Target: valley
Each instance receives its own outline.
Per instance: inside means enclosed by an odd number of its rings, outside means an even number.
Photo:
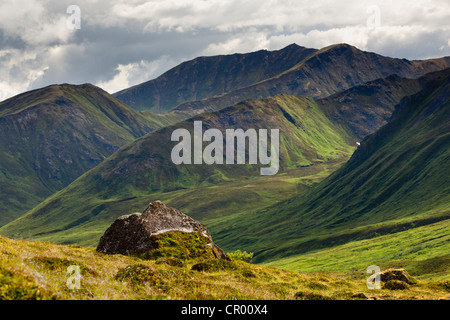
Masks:
[[[111,95],[92,84],[75,85],[61,84],[30,91],[0,102],[0,205],[0,243],[7,253],[0,271],[5,274],[9,262],[14,270],[52,296],[56,290],[50,283],[37,283],[32,270],[41,270],[34,247],[50,249],[60,259],[87,259],[92,296],[100,296],[94,287],[100,280],[95,270],[104,268],[110,275],[119,271],[112,263],[117,260],[122,268],[137,261],[127,257],[102,260],[93,251],[103,233],[117,217],[140,211],[152,201],[160,200],[205,224],[218,245],[226,251],[245,250],[254,254],[253,265],[238,265],[259,275],[246,287],[233,293],[242,298],[295,298],[307,283],[317,281],[316,272],[327,272],[328,283],[347,281],[352,293],[361,289],[365,268],[372,264],[384,268],[406,268],[414,278],[434,284],[419,286],[418,294],[442,298],[441,282],[449,279],[450,208],[449,161],[450,57],[418,61],[386,57],[344,44],[338,44],[320,49],[311,49],[293,45],[280,50],[197,58],[180,64],[157,78]],[[264,164],[256,151],[257,139],[227,154],[227,130],[238,128],[254,134],[275,130],[279,133],[278,158]],[[197,285],[209,292],[203,296],[167,288],[179,280],[178,270],[143,261],[148,268],[172,274],[173,279],[153,293],[161,298],[227,298],[199,279]],[[106,298],[141,297],[147,293],[113,284],[114,290]],[[270,276],[274,287],[291,280],[299,284],[283,291],[259,291],[254,287],[267,283],[264,275]],[[327,298],[347,299],[351,291],[342,289],[313,292]],[[262,174],[263,170],[277,162],[276,174]],[[16,256],[20,247],[28,253],[29,260]],[[243,277],[222,269],[228,280]],[[389,297],[407,299],[408,292]],[[66,291],[62,298],[80,298]],[[209,138],[198,136],[200,122],[202,134],[210,133]]]

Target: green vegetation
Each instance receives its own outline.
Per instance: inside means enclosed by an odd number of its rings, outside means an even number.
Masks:
[[[445,262],[449,252],[448,237],[450,228],[448,224],[450,196],[448,183],[450,139],[449,132],[450,103],[448,96],[450,82],[448,76],[436,80],[423,91],[405,100],[389,123],[363,141],[347,163],[328,177],[300,195],[264,210],[247,215],[245,224],[228,221],[233,227],[228,233],[243,235],[239,240],[241,248],[255,251],[255,262],[272,261],[272,265],[281,265],[290,258],[296,261],[298,271],[309,265],[316,270],[347,270],[390,261],[402,261],[406,265],[410,262],[413,271],[433,277],[449,278]],[[237,245],[237,240],[227,238],[228,246]],[[215,237],[220,244],[220,233]],[[436,267],[430,268],[435,261]]]
[[[450,270],[449,151],[450,86],[449,69],[415,80],[392,76],[366,83],[393,70],[408,75],[446,66],[448,59],[412,63],[381,57],[372,61],[372,56],[346,45],[336,45],[317,51],[300,50],[306,55],[298,62],[289,61],[269,79],[264,71],[239,70],[250,75],[248,79],[238,78],[226,89],[221,77],[216,84],[206,81],[220,96],[207,98],[207,89],[199,87],[196,93],[205,100],[189,103],[195,97],[172,94],[166,105],[152,106],[151,110],[159,112],[185,101],[185,105],[165,114],[154,114],[150,111],[137,112],[94,86],[52,86],[26,93],[0,103],[0,133],[4,138],[0,144],[0,179],[2,212],[0,218],[0,234],[18,238],[44,240],[65,244],[78,244],[92,247],[58,246],[45,242],[15,241],[0,237],[0,298],[12,299],[348,299],[369,297],[380,299],[433,298],[447,296]],[[169,137],[174,129],[185,128],[191,132],[194,120],[201,120],[205,128],[280,129],[280,172],[274,176],[259,176],[259,165],[175,165],[169,161],[173,143]],[[141,210],[152,200],[160,200],[203,222],[208,228],[218,246],[230,252],[233,261],[211,259],[205,240],[201,235],[176,233],[157,236],[157,250],[132,257],[101,255],[92,248],[115,217]],[[375,264],[383,268],[404,268],[419,280],[409,285],[395,282],[385,284],[382,290],[365,294],[365,267]],[[78,265],[83,273],[83,289],[70,291],[65,284],[67,266]],[[279,91],[320,97],[339,92],[320,100],[288,95],[273,95]],[[266,99],[248,99],[229,107],[235,99],[270,96]],[[209,63],[215,59],[198,59],[199,63]],[[323,72],[311,72],[319,64]],[[381,72],[378,64],[390,66]],[[345,87],[364,84],[342,92]],[[209,111],[185,120],[189,115]],[[264,266],[251,265],[251,260]],[[299,81],[307,77],[311,83]],[[310,273],[319,270],[330,273]],[[337,65],[343,70],[330,68]]]
[[[28,277],[16,272],[12,271],[6,267],[0,266],[0,300],[34,300],[43,298],[46,295],[43,295],[36,284]]]
[[[290,68],[316,50],[302,47],[295,45],[291,45],[281,50],[275,51],[262,50],[250,53],[214,56],[210,57],[200,57],[183,63],[169,70],[158,78],[115,93],[114,96],[123,101],[136,110],[148,110],[158,113],[163,113],[183,103],[207,98],[245,87],[276,75]],[[249,97],[228,104],[232,105]]]
[[[0,299],[42,299],[46,300],[75,299],[122,299],[266,299],[358,299],[358,293],[363,293],[370,299],[434,299],[448,297],[449,291],[448,281],[428,282],[420,281],[401,290],[393,290],[386,288],[375,290],[367,289],[365,275],[352,279],[330,275],[322,272],[302,273],[254,265],[239,260],[231,261],[211,259],[201,256],[183,260],[183,265],[171,265],[160,261],[167,261],[167,257],[160,257],[150,260],[120,255],[108,255],[97,253],[94,248],[86,248],[70,245],[55,245],[50,243],[7,239],[0,236]],[[80,288],[69,289],[67,285],[70,274],[66,270],[69,265],[81,266]],[[160,239],[171,248],[172,239]],[[173,237],[180,239],[178,234]]]
[[[384,286],[385,289],[394,290],[404,290],[409,289],[409,285],[406,283],[402,281],[398,280],[392,280],[385,283]]]
[[[76,85],[53,85],[24,93],[6,100],[0,103],[0,176],[0,205],[2,209],[0,216],[0,226],[15,219],[42,201],[50,195],[66,186],[85,172],[101,162],[122,146],[162,125],[152,119],[150,114],[143,116],[99,88],[89,84]]]
[[[354,150],[352,134],[341,127],[334,125],[321,111],[313,100],[300,97],[278,96],[265,100],[250,100],[229,108],[214,113],[206,114],[155,131],[123,147],[102,163],[82,176],[67,187],[48,198],[22,217],[0,229],[1,234],[16,237],[49,240],[60,243],[73,243],[87,245],[96,245],[101,235],[117,216],[139,210],[153,200],[161,200],[212,227],[213,232],[231,216],[235,218],[253,210],[263,208],[304,190],[325,177],[347,159]],[[281,141],[280,156],[280,173],[272,177],[260,177],[259,165],[175,165],[169,161],[171,149],[176,143],[170,141],[170,135],[175,128],[185,128],[192,131],[193,120],[202,120],[204,128],[220,128],[224,130],[228,127],[227,122],[233,123],[235,128],[279,128]]]
[[[333,272],[345,270],[362,270],[372,264],[387,266],[392,262],[422,279],[447,279],[446,257],[448,250],[448,192],[446,172],[447,145],[446,139],[448,103],[437,108],[433,101],[444,101],[438,97],[446,90],[444,73],[434,75],[427,90],[405,102],[392,121],[376,133],[364,140],[349,162],[340,167],[352,151],[353,131],[358,132],[360,126],[337,126],[328,119],[341,113],[332,100],[315,102],[309,99],[284,96],[263,100],[250,100],[230,108],[196,117],[208,127],[219,127],[225,118],[238,125],[251,122],[252,127],[283,127],[282,171],[275,176],[261,177],[246,166],[223,168],[211,166],[171,167],[162,161],[170,148],[159,143],[170,135],[171,127],[162,128],[121,149],[106,161],[42,203],[24,216],[1,229],[2,234],[19,237],[95,246],[99,238],[117,216],[139,210],[153,200],[160,200],[205,223],[219,246],[228,251],[240,249],[253,252],[252,261],[294,270],[306,271],[323,270]],[[181,257],[163,256],[158,264],[187,266]],[[394,78],[364,86],[370,92],[372,87],[389,86]],[[403,93],[418,88],[413,82],[402,82]],[[192,129],[193,118],[176,125]],[[443,237],[430,240],[438,231]]]
[[[289,270],[308,272],[316,270],[335,273],[341,275],[349,272],[364,273],[366,268],[371,265],[378,265],[381,269],[396,268],[404,268],[410,275],[423,280],[449,280],[450,274],[450,231],[450,220],[440,222],[393,233],[362,240],[351,241],[347,243],[329,248],[316,250],[300,255],[294,255],[267,263],[262,265],[274,266]]]
[[[170,261],[184,260],[202,257],[214,258],[211,248],[208,244],[209,239],[201,234],[200,232],[187,233],[181,232],[169,232],[151,236],[156,244],[156,249],[138,255],[136,256],[142,259],[151,259],[155,260],[159,258],[173,258],[176,260],[167,260]]]
[[[249,263],[251,263],[253,258],[253,253],[251,252],[249,253],[245,251],[242,251],[238,249],[238,250],[231,252],[228,253],[231,259],[236,260],[243,261]]]

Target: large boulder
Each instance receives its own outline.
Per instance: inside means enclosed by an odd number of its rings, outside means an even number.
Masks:
[[[215,245],[205,225],[195,220],[176,209],[167,206],[160,201],[154,201],[141,213],[135,213],[119,217],[113,223],[105,232],[101,238],[97,247],[98,252],[109,254],[114,254],[133,255],[151,251],[157,248],[157,244],[155,240],[155,236],[163,233],[174,232],[184,232],[188,233],[197,232],[208,238],[208,244],[211,248],[212,253],[215,258],[226,259],[230,259],[220,248]]]
[[[407,271],[403,269],[389,269],[382,271],[379,273],[374,274],[368,278],[372,281],[374,281],[378,275],[381,282],[386,283],[390,281],[400,281],[409,284],[411,284],[415,282],[413,278],[409,275]]]

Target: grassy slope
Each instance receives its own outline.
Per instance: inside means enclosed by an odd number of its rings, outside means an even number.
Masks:
[[[239,233],[243,235],[239,241],[242,248],[255,250],[255,258],[259,261],[266,259],[276,260],[280,258],[316,250],[318,259],[322,259],[323,265],[319,263],[316,267],[334,269],[338,260],[348,259],[347,267],[360,265],[369,254],[360,254],[371,243],[416,252],[413,256],[398,251],[397,258],[418,260],[448,256],[448,237],[443,236],[449,233],[448,221],[450,217],[449,204],[449,143],[450,81],[448,76],[438,80],[418,94],[404,100],[399,110],[390,122],[374,134],[365,139],[346,165],[300,196],[268,209],[248,216],[245,225],[236,225],[226,233],[215,235],[217,241],[230,235]],[[329,258],[329,254],[346,247],[345,257]],[[301,256],[282,261],[292,261],[292,267],[302,260]],[[386,263],[390,254],[395,261],[395,256],[391,250],[381,261]],[[399,247],[396,235],[401,239],[410,238]],[[374,255],[382,255],[383,248],[374,249]],[[437,229],[443,237],[434,242],[430,240],[437,237]],[[228,237],[229,245],[238,241]],[[371,239],[364,242],[357,242],[364,239]],[[304,257],[313,257],[315,253]],[[299,263],[299,268],[306,265]],[[288,263],[280,262],[287,267]]]
[[[241,213],[273,203],[296,192],[307,188],[309,184],[333,170],[352,153],[354,140],[349,132],[333,124],[321,111],[313,100],[287,96],[280,96],[266,100],[250,100],[213,114],[204,114],[195,119],[203,121],[204,127],[227,128],[280,128],[281,171],[292,170],[297,176],[282,175],[265,179],[259,175],[259,165],[189,165],[175,166],[170,161],[170,151],[175,142],[170,142],[170,134],[175,128],[182,127],[192,130],[192,119],[151,133],[124,147],[98,166],[82,176],[66,188],[50,197],[24,216],[2,228],[0,233],[16,237],[47,239],[59,242],[95,245],[106,227],[118,216],[134,210],[138,211],[150,201],[158,199],[165,200],[190,214],[195,218],[210,218],[224,212],[228,214]],[[192,196],[191,187],[206,199],[215,200],[209,203],[205,199],[196,208],[195,203],[182,201],[183,197]],[[311,176],[305,183],[297,185],[303,174]],[[279,191],[271,192],[269,186],[274,183],[280,186]],[[320,165],[330,160],[336,161],[328,165]],[[223,189],[214,187],[223,182]],[[262,201],[247,202],[251,198]],[[319,165],[311,169],[306,166]]]
[[[280,259],[263,265],[274,266],[285,269],[296,271],[308,272],[320,270],[326,272],[336,272],[341,275],[343,270],[350,271],[360,271],[371,265],[377,265],[384,269],[393,267],[406,269],[411,275],[419,279],[440,280],[450,279],[450,233],[450,220],[443,221],[390,234],[383,235],[369,239],[353,241],[327,249],[317,250],[300,255]]]
[[[162,125],[152,120],[151,115],[143,116],[99,88],[88,84],[77,86],[65,84],[50,86],[21,94],[0,103],[0,201],[2,209],[0,216],[0,225],[15,219],[54,192],[66,186],[86,171],[92,168],[125,144]]]
[[[186,245],[186,239],[176,248],[171,246],[160,249],[159,257],[150,260],[120,255],[108,255],[96,253],[94,248],[56,245],[46,242],[36,242],[13,240],[0,237],[0,299],[100,299],[104,300],[119,299],[252,299],[311,299],[315,300],[330,299],[355,299],[354,294],[364,292],[369,298],[384,299],[432,299],[449,297],[449,282],[428,282],[420,281],[404,290],[367,290],[365,273],[350,279],[338,277],[323,273],[301,273],[269,267],[258,266],[240,261],[224,261],[212,260],[198,254],[201,250],[198,244],[194,247]],[[81,276],[79,289],[69,289],[67,285],[68,277],[67,268],[72,265],[80,266]],[[194,265],[199,266],[203,265],[203,271],[196,271]],[[171,243],[162,239],[163,243]]]
[[[352,132],[358,139],[362,139],[369,134],[373,132],[388,121],[395,106],[403,97],[414,94],[423,89],[426,84],[433,80],[441,78],[446,75],[446,71],[432,72],[418,79],[406,79],[393,75],[386,78],[375,80],[323,99],[315,100],[318,105],[330,119],[344,127],[349,127]],[[257,208],[248,206],[238,215],[227,214],[229,206],[223,205],[227,203],[228,196],[223,202],[219,202],[216,208],[211,208],[210,212],[221,213],[211,217],[199,215],[214,233],[218,234],[218,241],[226,248],[231,249],[244,244],[246,238],[239,235],[240,243],[235,242],[236,234],[242,235],[244,231],[233,232],[233,225],[238,225],[247,219],[246,214]],[[304,172],[288,172],[283,174],[293,178],[285,180],[294,183],[299,182],[302,187],[298,192],[302,192],[308,188],[303,187],[306,181],[299,178],[311,179],[315,175],[315,182],[319,182],[343,163],[339,162],[332,170],[319,170],[319,166],[300,168]],[[203,202],[215,204],[215,197],[203,199],[204,193],[189,192],[189,198],[195,199],[192,204],[181,196],[179,202],[171,203],[176,207],[182,207],[193,215],[199,212],[208,212],[209,207],[200,206]],[[279,194],[280,186],[267,183],[265,197],[250,195],[251,203],[259,203],[272,204],[267,200],[276,195],[279,203],[282,199],[287,199],[291,193]],[[231,192],[238,197],[239,191],[224,189],[224,194]],[[215,188],[218,193],[223,187]],[[191,210],[191,207],[198,208],[198,210]],[[315,171],[309,173],[306,169]],[[278,175],[282,179],[288,178]],[[247,250],[253,250],[249,246]],[[239,206],[243,205],[239,202]]]

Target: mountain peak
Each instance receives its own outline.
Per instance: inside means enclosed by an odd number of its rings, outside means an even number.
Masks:
[[[292,43],[282,49],[281,50],[295,49],[302,48],[306,48],[295,43]]]
[[[350,45],[346,43],[337,43],[339,44],[334,44],[323,48],[319,50],[319,53],[328,52],[343,52],[347,51],[356,52],[361,52],[363,51],[354,46]]]

